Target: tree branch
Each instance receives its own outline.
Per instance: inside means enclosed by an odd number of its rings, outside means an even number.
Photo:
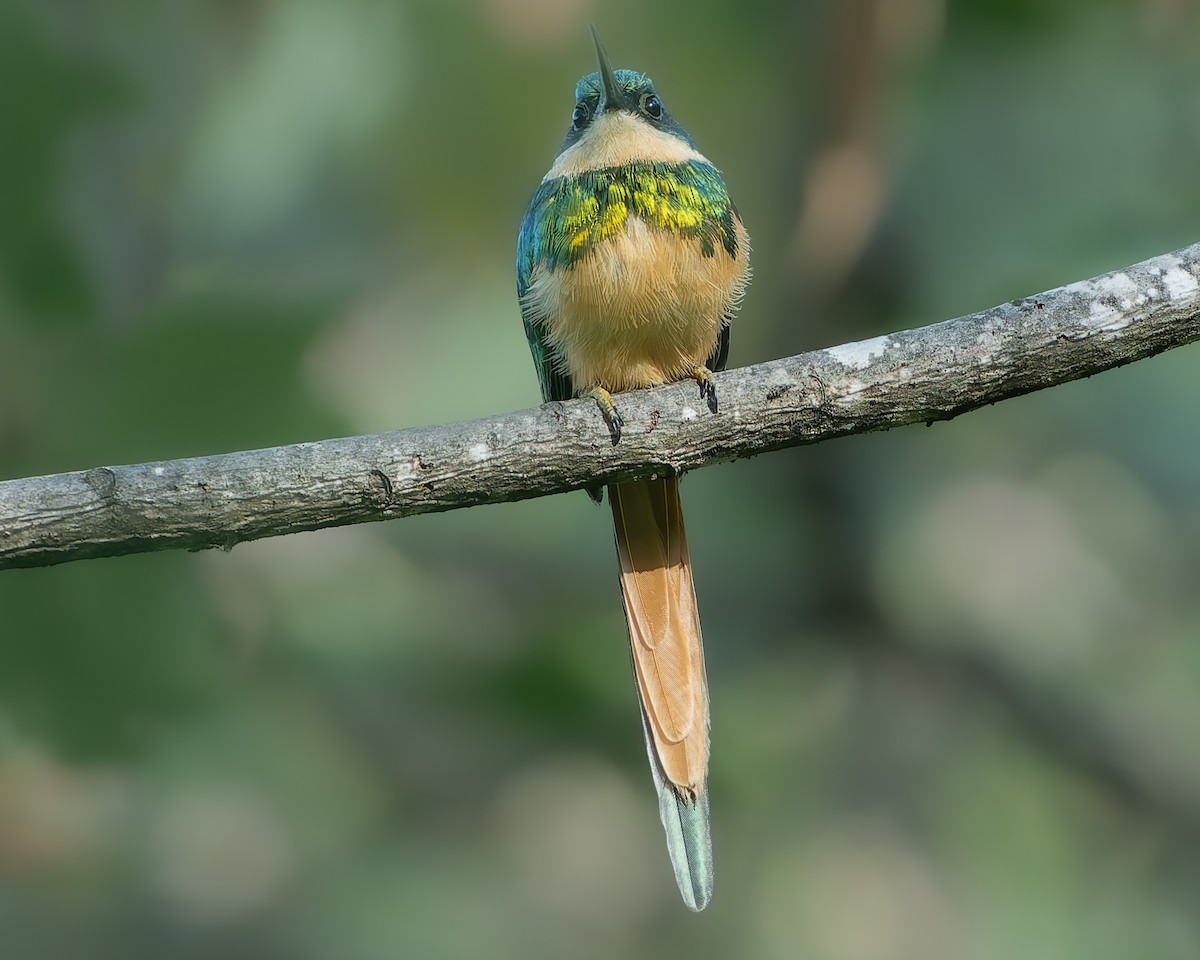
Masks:
[[[172,548],[201,549],[313,529],[534,497],[615,481],[672,472],[856,433],[947,419],[988,404],[1107,370],[1200,339],[1200,243],[1130,267],[961,318],[718,374],[720,414],[709,415],[690,381],[620,396],[626,427],[620,443],[614,446],[591,400],[577,400],[471,421],[321,442],[0,482],[0,568],[48,565],[72,560]]]

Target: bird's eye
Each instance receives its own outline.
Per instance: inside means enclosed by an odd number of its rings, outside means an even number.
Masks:
[[[572,116],[572,125],[574,129],[579,130],[587,123],[590,118],[590,111],[586,103],[580,102],[575,107]]]
[[[663,113],[663,108],[660,99],[654,93],[646,93],[641,99],[641,108],[644,113],[651,118],[656,120],[661,118]]]

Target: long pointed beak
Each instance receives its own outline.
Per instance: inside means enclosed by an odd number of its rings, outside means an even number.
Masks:
[[[605,49],[600,39],[594,24],[589,24],[591,35],[594,43],[602,86],[601,98],[597,110],[598,114],[607,110],[620,109],[623,105],[623,99],[612,67]]]

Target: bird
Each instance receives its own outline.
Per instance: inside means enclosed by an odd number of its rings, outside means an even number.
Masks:
[[[531,199],[518,231],[517,295],[544,402],[587,396],[594,399],[616,445],[625,423],[613,394],[692,378],[713,415],[719,410],[714,372],[724,369],[728,357],[730,324],[749,281],[749,237],[720,173],[666,108],[650,78],[636,70],[614,69],[593,23],[590,28],[598,69],[578,80],[569,128],[555,159]],[[686,907],[700,912],[712,899],[713,873],[708,793],[709,705],[701,631],[676,474],[608,485],[619,567],[619,577],[644,737],[675,877]]]

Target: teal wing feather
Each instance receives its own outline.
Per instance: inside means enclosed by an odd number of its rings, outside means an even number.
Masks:
[[[562,371],[546,336],[545,322],[547,318],[531,307],[526,298],[535,265],[547,262],[549,249],[555,245],[552,237],[556,224],[554,218],[548,215],[547,206],[552,203],[558,180],[542,183],[530,203],[523,218],[519,232],[517,262],[517,288],[525,330],[541,388],[544,402],[569,399],[574,395],[574,385],[569,375]]]

